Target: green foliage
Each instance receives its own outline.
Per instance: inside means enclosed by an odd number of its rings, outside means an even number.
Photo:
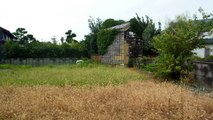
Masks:
[[[46,58],[51,57],[49,58],[67,57],[71,57],[75,58],[86,57],[88,56],[83,44],[81,43],[74,43],[70,45],[71,44],[64,43],[60,45],[49,42],[38,42],[40,41],[30,43],[28,44],[24,47],[20,46],[18,43],[10,41],[8,41],[3,45],[4,53],[6,58]]]
[[[19,65],[5,64],[0,64],[0,69],[27,69],[33,67],[29,65]]]
[[[102,55],[106,53],[108,46],[111,45],[111,44],[113,41],[118,32],[118,31],[114,29],[110,30],[112,29],[105,29],[101,30],[98,34],[98,39],[97,43],[98,47],[98,53]]]
[[[26,34],[28,33],[25,28],[18,28],[15,30],[17,31],[12,34],[16,37],[16,40],[19,44],[20,45],[23,47],[24,47],[29,43],[37,41],[36,40],[32,34]]]
[[[89,24],[90,32],[88,35],[85,35],[85,40],[84,42],[87,50],[89,54],[90,55],[94,54],[98,54],[97,39],[97,35],[98,33],[101,29],[102,22],[101,19],[97,18],[96,20],[93,18],[91,16],[88,20]]]
[[[72,38],[76,37],[76,34],[71,32],[73,31],[71,30],[69,30],[65,33],[67,37],[66,38],[66,42],[69,43],[78,42]]]
[[[190,57],[190,60],[193,61],[198,61],[202,60],[202,58],[198,56],[193,55],[193,56]]]
[[[130,58],[127,65],[129,67],[134,67],[135,59],[131,58]]]
[[[213,61],[213,55],[203,58],[204,61]]]
[[[202,37],[201,36],[203,32],[201,33],[198,32],[201,30],[202,30],[202,26],[199,25],[199,22],[196,22],[192,20],[188,19],[184,16],[178,16],[175,21],[173,21],[169,22],[169,26],[164,30],[160,36],[155,37],[154,45],[157,50],[161,53],[171,54],[174,55],[175,58],[181,55],[185,57],[191,56],[192,54],[192,50],[194,50],[196,48],[202,47],[202,46],[204,42]]]
[[[184,67],[187,60],[193,55],[192,51],[197,48],[202,47],[204,43],[203,38],[204,37],[203,32],[205,32],[209,31],[211,27],[206,27],[206,24],[213,26],[212,22],[211,20],[207,21],[195,20],[189,19],[185,16],[179,16],[174,20],[169,22],[168,25],[162,33],[158,36],[154,38],[154,45],[155,49],[157,49],[160,55],[159,56],[156,60],[154,65],[150,65],[154,68],[153,69],[157,76],[171,77],[177,79],[182,75],[180,74],[184,71]]]
[[[89,55],[96,54],[98,54],[97,41],[97,34],[93,34],[91,33],[87,35],[85,35],[85,39],[84,42],[88,51]]]
[[[125,23],[125,21],[123,20],[116,20],[109,18],[111,19],[106,19],[102,24],[102,29],[110,28],[111,27]]]
[[[153,72],[156,75],[154,76],[165,78],[171,78],[176,79],[180,77],[180,75],[182,64],[181,60],[182,60],[181,56],[175,59],[175,57],[173,55],[169,54],[161,54],[155,59],[154,63],[146,66],[146,70]]]
[[[146,22],[143,17],[141,19],[137,14],[137,16],[131,19],[130,20],[130,27],[131,31],[135,33],[141,40],[142,38],[142,34],[144,30],[145,30],[149,23],[150,20],[152,20],[147,17],[149,16],[146,16],[147,20]]]
[[[25,28],[18,28],[13,34],[16,36],[17,40],[15,41],[11,41],[7,40],[5,44],[3,46],[3,53],[6,58],[49,58],[68,57],[79,58],[84,57],[88,57],[88,53],[86,49],[85,48],[85,43],[81,42],[79,42],[73,39],[76,35],[75,33],[72,33],[72,30],[68,30],[65,34],[67,35],[66,40],[66,42],[64,42],[64,38],[61,39],[61,43],[63,44],[57,44],[57,41],[55,37],[52,38],[52,43],[50,42],[40,42],[35,39],[32,34],[27,34],[27,30],[26,32]]]
[[[101,42],[98,43],[98,36],[99,32],[105,29],[116,25],[122,24],[126,21],[120,20],[108,19],[103,22],[102,21],[101,19],[97,18],[96,20],[91,17],[90,18],[88,21],[89,23],[90,33],[87,35],[85,35],[85,41],[84,39],[85,46],[88,51],[89,55],[95,54],[99,54],[100,52],[101,51],[102,51],[102,47],[103,47],[105,46],[101,46],[101,50],[99,50],[98,44]],[[108,44],[108,37],[106,43]]]
[[[140,65],[141,68],[146,68],[146,66],[152,63],[153,63],[153,62],[155,58],[156,57],[143,56],[140,62],[141,64],[140,63],[141,67]]]
[[[97,67],[101,65],[100,63],[96,63],[96,62],[90,59],[82,59],[84,60],[80,63],[76,65],[79,67],[83,67],[90,68]]]
[[[143,54],[146,55],[155,54],[155,52],[152,44],[153,38],[156,35],[160,33],[161,29],[161,25],[159,22],[159,27],[157,30],[154,23],[151,18],[150,19],[147,15],[146,17],[146,21],[143,17],[141,19],[137,14],[137,16],[131,19],[130,20],[130,30],[135,33],[138,38],[139,38],[139,42],[142,41],[141,43],[144,43],[139,46],[137,45],[139,44],[136,44],[133,48],[137,49],[134,47],[139,47],[139,49],[143,50]],[[132,55],[135,56],[139,56],[137,55]],[[137,41],[135,42],[137,43]]]

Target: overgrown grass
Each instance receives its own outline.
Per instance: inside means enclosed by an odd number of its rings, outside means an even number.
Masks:
[[[40,67],[22,66],[0,65],[0,120],[11,119],[11,120],[18,119],[24,120],[35,119],[42,119],[49,120],[56,119],[91,120],[97,119],[104,120],[115,120],[119,119],[126,120],[139,120],[143,119],[148,120],[183,120],[187,119],[194,120],[202,120],[204,119],[209,120],[213,119],[213,94],[206,94],[194,93],[180,86],[171,83],[163,82],[154,82],[152,76],[145,75],[134,70],[122,67],[114,67],[96,64],[84,63],[83,64],[73,65],[61,65],[59,66],[51,65]],[[88,87],[77,87],[79,86],[90,86]],[[149,81],[144,81],[144,79],[149,79]]]
[[[73,65],[51,65],[40,67],[23,66],[5,65],[0,65],[0,85],[3,86],[8,86],[13,85],[24,86],[45,85],[64,86],[68,85],[75,86],[86,86],[101,85],[99,86],[113,85],[125,83],[132,80],[143,80],[143,76],[139,73],[129,69],[122,67],[114,67],[103,65],[98,64],[82,63],[83,64]]]

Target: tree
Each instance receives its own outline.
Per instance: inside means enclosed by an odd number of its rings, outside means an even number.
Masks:
[[[62,45],[64,42],[64,37],[60,37],[62,38],[60,40]]]
[[[132,49],[136,50],[135,52],[131,52],[133,53],[137,53],[131,56],[135,56],[137,57],[139,53],[136,51],[141,50],[144,55],[156,54],[155,53],[153,49],[152,42],[154,36],[160,33],[161,29],[160,30],[161,25],[159,22],[159,27],[157,30],[154,23],[152,19],[147,16],[146,15],[146,19],[143,18],[145,17],[141,17],[141,19],[136,13],[136,17],[130,19],[130,30],[136,34],[137,38],[135,42],[136,43],[143,43],[139,45],[137,44],[133,45]]]
[[[110,19],[106,19],[102,24],[102,29],[108,28],[118,25],[125,23],[125,21],[123,20],[115,20],[111,18]]]
[[[155,25],[152,21],[151,19],[150,22],[146,27],[142,34],[143,46],[143,51],[144,55],[151,55],[156,54],[156,53],[153,46],[153,37],[159,34],[160,34],[161,28],[161,24],[160,22],[158,23],[159,27],[160,28],[156,29]]]
[[[189,57],[193,55],[192,51],[197,48],[202,47],[204,43],[203,39],[204,35],[203,33],[209,31],[213,28],[213,20],[208,18],[211,16],[205,14],[205,17],[203,14],[203,20],[197,20],[196,16],[194,19],[190,19],[185,16],[178,16],[175,20],[168,22],[168,26],[166,27],[164,31],[162,31],[160,35],[156,37],[154,37],[154,44],[155,50],[156,48],[159,53],[159,57],[156,59],[155,64],[156,75],[160,76],[171,77],[176,79],[180,79],[181,74],[184,70],[184,64],[187,60]]]
[[[17,28],[15,32],[13,33],[17,39],[18,40],[24,39],[23,38],[27,33],[26,29],[24,28]]]
[[[101,30],[102,22],[102,20],[98,18],[95,20],[95,19],[91,17],[88,19],[90,32],[88,35],[85,35],[85,42],[84,42],[86,45],[86,47],[88,51],[89,55],[96,54],[98,54],[97,39],[98,32]]]
[[[18,42],[18,44],[24,47],[26,47],[28,43],[30,43],[36,41],[36,40],[32,34],[26,34],[28,33],[25,28],[17,28],[15,32],[13,33],[16,38],[16,39]]]
[[[73,31],[71,30],[69,30],[65,33],[67,37],[66,38],[66,42],[69,43],[75,42],[77,41],[72,38],[76,37],[76,34],[71,32]]]

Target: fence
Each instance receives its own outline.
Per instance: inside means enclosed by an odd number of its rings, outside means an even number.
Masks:
[[[194,71],[195,77],[194,75],[196,82],[199,84],[197,85],[208,87],[213,87],[213,62],[197,61],[195,62],[194,63]]]
[[[78,58],[12,58],[10,59],[4,59],[0,60],[0,64],[9,64],[22,65],[26,65],[39,66],[52,64],[56,65],[65,64],[72,64],[76,63],[77,59]]]

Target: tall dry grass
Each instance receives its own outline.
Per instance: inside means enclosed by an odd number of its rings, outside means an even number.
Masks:
[[[21,119],[25,120],[34,119],[56,119],[61,120],[66,119],[93,120],[97,119],[104,120],[115,120],[120,119],[133,120],[137,119],[150,120],[165,120],[169,119],[174,120],[184,119],[197,120],[213,120],[213,99],[207,95],[197,94],[170,83],[158,83],[147,81],[143,82],[133,82],[117,86],[95,87],[73,87],[67,86],[63,87],[45,86],[24,87],[10,86],[11,87],[5,86],[0,87],[0,119]]]

